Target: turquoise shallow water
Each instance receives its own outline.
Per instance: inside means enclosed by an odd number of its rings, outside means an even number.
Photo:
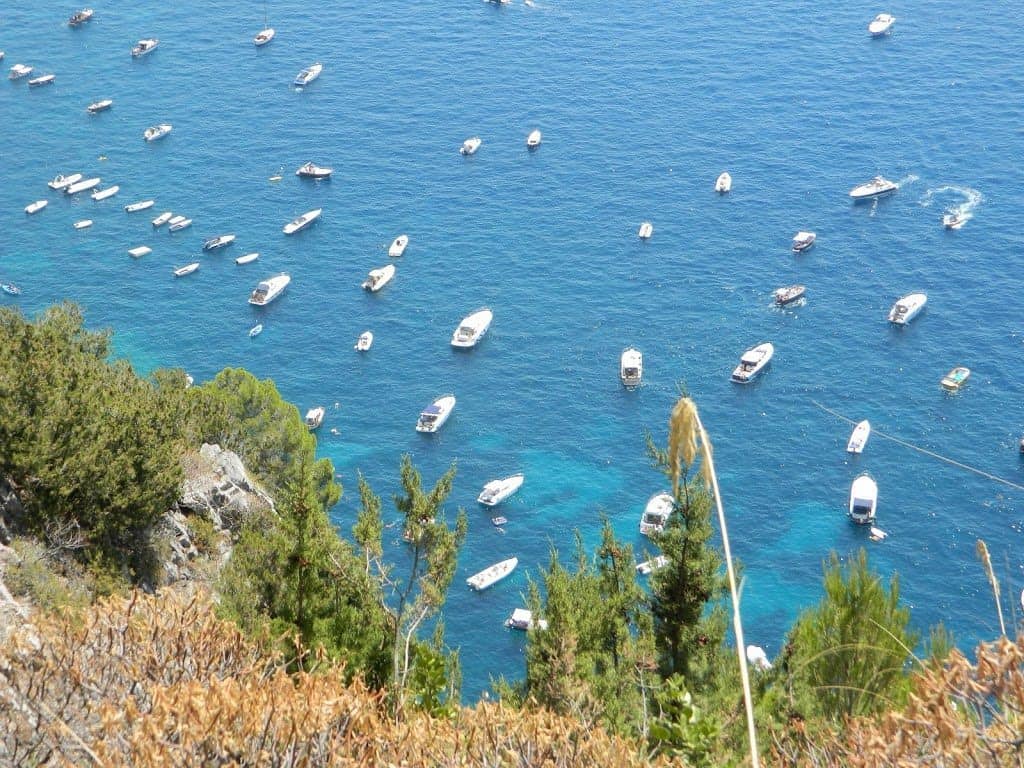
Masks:
[[[272,378],[299,408],[328,405],[319,451],[334,461],[347,491],[332,516],[346,531],[354,520],[357,470],[388,500],[402,453],[409,452],[430,482],[454,460],[459,469],[449,511],[465,506],[472,525],[445,615],[449,641],[462,650],[465,698],[475,699],[493,676],[521,677],[523,637],[501,627],[553,545],[567,553],[575,528],[592,544],[606,514],[620,536],[642,549],[637,523],[643,503],[664,484],[644,455],[644,430],[661,440],[680,381],[694,394],[712,437],[736,555],[745,563],[744,614],[748,639],[775,654],[798,609],[818,599],[822,558],[866,546],[880,572],[897,571],[917,625],[944,620],[967,648],[999,627],[974,546],[982,536],[1013,595],[1023,586],[1021,492],[876,437],[857,459],[843,452],[850,428],[814,402],[1011,481],[1024,483],[1016,442],[1021,433],[1021,263],[1022,35],[1007,1],[966,9],[950,0],[882,9],[863,3],[747,3],[741,13],[667,4],[423,2],[336,3],[316,11],[291,0],[266,6],[278,38],[258,51],[249,42],[263,22],[263,4],[186,0],[175,4],[97,5],[95,21],[76,31],[64,25],[71,8],[45,1],[0,10],[0,43],[7,67],[21,61],[58,76],[48,88],[0,82],[0,277],[22,285],[19,307],[30,314],[64,298],[83,304],[90,326],[113,328],[117,349],[142,369],[179,365],[201,380],[230,365]],[[865,469],[880,483],[878,523],[891,537],[876,545],[843,517],[850,481]],[[44,186],[55,174],[76,170],[121,185],[120,195],[102,202],[64,198]],[[501,534],[474,500],[484,481],[516,471],[527,474],[522,491],[499,509],[510,521]],[[750,388],[732,386],[727,376],[742,350],[765,339],[777,346],[771,372]],[[472,353],[456,353],[447,342],[460,317],[485,304],[496,312],[491,333]],[[412,240],[392,284],[374,296],[358,289],[367,271],[387,262],[387,245],[402,231]],[[428,438],[412,430],[419,409],[445,391],[458,395],[456,412],[441,434]],[[514,553],[522,564],[511,578],[481,595],[464,590],[464,577]],[[925,313],[905,329],[889,328],[884,316],[895,298],[917,289],[930,294]],[[851,205],[846,191],[877,173],[902,182],[900,192],[876,204]],[[294,278],[284,297],[260,312],[245,303],[257,280],[281,270]],[[645,351],[645,385],[629,393],[617,381],[618,354],[631,343]],[[808,285],[807,304],[784,312],[771,306],[771,289],[795,281]],[[195,218],[194,227],[176,235],[151,229],[150,218],[168,208]],[[940,228],[942,211],[972,199],[974,216],[959,233]],[[937,380],[957,363],[974,369],[961,394],[943,394]],[[289,239],[279,229],[298,214],[318,206],[325,214],[312,228]],[[892,37],[871,41],[864,27],[880,9],[898,17]],[[306,183],[292,173],[307,159],[336,168],[330,182]],[[299,94],[289,86],[299,69],[319,59],[323,77]],[[794,232],[816,230],[816,247],[796,258],[787,248]],[[202,239],[230,231],[239,239],[225,250],[201,255]],[[133,62],[130,43],[150,35],[163,41],[152,56]],[[165,120],[175,127],[166,139],[147,145],[142,130]],[[351,347],[366,327],[377,336],[372,352],[360,357]],[[477,156],[461,158],[456,149],[471,134],[485,140]],[[147,213],[124,214],[123,204],[153,196],[158,204]],[[111,111],[89,117],[84,106],[106,96],[116,101]],[[199,258],[199,273],[174,281],[171,268]],[[735,179],[728,197],[711,191],[723,168]],[[534,126],[545,132],[539,151],[527,153],[524,138]],[[42,197],[51,205],[31,218],[21,209]],[[232,258],[255,249],[259,262],[238,268]],[[154,252],[136,262],[125,251],[144,243]],[[656,228],[645,244],[635,234],[645,218]],[[96,221],[87,232],[70,228],[81,217]],[[246,331],[259,320],[266,330],[253,340]]]

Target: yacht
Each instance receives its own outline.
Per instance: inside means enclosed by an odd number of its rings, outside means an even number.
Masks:
[[[401,257],[404,253],[409,241],[408,235],[402,234],[395,238],[391,245],[390,245],[388,253],[389,257]]]
[[[26,206],[24,210],[26,214],[34,214],[41,210],[47,206],[49,201],[44,199],[35,201]]]
[[[319,406],[308,410],[305,416],[304,423],[311,432],[319,428],[322,424],[325,413],[325,407]]]
[[[94,14],[93,8],[85,8],[75,13],[70,17],[68,22],[69,26],[76,27],[90,21]]]
[[[253,41],[254,45],[258,47],[264,46],[272,40],[276,33],[274,29],[269,27],[266,27],[254,36]]]
[[[375,269],[369,271],[367,279],[362,284],[363,288],[371,292],[377,292],[389,282],[395,275],[396,269],[393,264],[388,264],[383,267]]]
[[[478,137],[472,137],[465,140],[459,150],[463,156],[469,156],[475,154],[478,150],[482,143],[482,140]]]
[[[128,250],[129,255],[137,259],[149,254],[153,251],[149,246],[138,246]]]
[[[888,180],[881,176],[875,176],[869,181],[859,185],[850,190],[849,196],[856,201],[868,199],[881,196],[896,191],[899,187],[897,183]]]
[[[880,13],[868,24],[868,30],[871,36],[875,37],[879,37],[889,33],[896,19],[893,15],[886,13]]]
[[[731,189],[732,180],[731,176],[727,171],[723,171],[718,177],[715,184],[715,191],[719,193],[728,193]]]
[[[528,136],[526,140],[526,146],[530,149],[534,149],[540,145],[542,140],[542,132],[538,129],[534,129]]]
[[[959,211],[954,211],[943,216],[942,221],[943,226],[947,229],[958,230],[964,225],[968,217]]]
[[[333,168],[319,166],[310,161],[301,166],[296,170],[295,175],[306,178],[322,179],[330,177],[333,171]]]
[[[152,225],[155,227],[160,227],[164,224],[169,222],[172,218],[173,214],[170,210],[162,213],[152,220]]]
[[[194,220],[190,218],[181,217],[180,220],[176,221],[172,218],[168,223],[168,232],[171,233],[181,231],[191,226]]]
[[[850,435],[846,449],[848,453],[858,454],[862,453],[871,434],[871,426],[869,420],[863,420],[856,424]]]
[[[137,58],[150,54],[156,49],[159,44],[159,39],[141,39],[131,50],[132,57]]]
[[[371,331],[368,330],[360,334],[354,347],[358,351],[368,351],[372,346],[374,337]]]
[[[493,319],[493,312],[487,308],[482,308],[467,316],[461,321],[453,333],[451,340],[451,345],[460,348],[473,348],[487,332]]]
[[[899,299],[893,306],[890,311],[888,317],[889,322],[899,325],[905,325],[915,318],[923,309],[927,301],[927,295],[923,293],[913,293]]]
[[[82,179],[82,173],[75,173],[67,176],[60,174],[46,184],[53,190],[63,190]]]
[[[236,265],[244,265],[252,262],[257,260],[259,256],[259,252],[251,252],[238,257],[235,260]]]
[[[126,213],[136,212],[148,209],[154,206],[155,201],[151,199],[142,201],[125,205],[124,209]]]
[[[792,251],[798,253],[807,250],[813,245],[816,239],[816,235],[814,232],[802,231],[798,231],[794,237],[792,243]]]
[[[300,71],[296,77],[293,84],[297,87],[303,87],[309,84],[319,77],[323,69],[323,65],[318,62]]]
[[[172,130],[173,126],[170,124],[159,124],[145,129],[143,136],[147,142],[151,142],[161,138],[169,134]]]
[[[83,219],[85,220],[80,220],[73,223],[74,229],[79,230],[85,229],[91,227],[93,223],[93,221],[89,219]]]
[[[456,404],[456,399],[454,395],[448,394],[437,398],[420,413],[415,428],[417,432],[431,433],[436,432],[442,427],[449,417]]]
[[[95,188],[101,183],[101,177],[93,177],[88,179],[83,179],[66,186],[63,191],[65,195],[72,195]]]
[[[758,377],[769,363],[774,353],[774,347],[769,341],[748,349],[741,357],[740,362],[732,372],[731,378],[733,382],[742,384],[749,383]]]
[[[29,87],[36,87],[51,84],[55,81],[55,74],[47,74],[29,80],[28,83]]]
[[[116,195],[119,190],[119,185],[113,185],[102,190],[98,190],[92,193],[91,196],[94,201],[100,201]]]
[[[548,622],[543,619],[534,620],[532,613],[529,609],[516,608],[509,617],[505,620],[504,624],[507,628],[521,630],[525,631],[537,629],[546,630],[548,627]]]
[[[204,241],[202,248],[207,251],[218,249],[231,244],[237,237],[233,234],[227,234],[225,235],[217,236]]]
[[[180,277],[188,275],[198,270],[200,266],[200,262],[194,262],[173,270],[173,275],[176,277]]]
[[[9,71],[9,80],[16,80],[30,75],[33,71],[33,67],[28,65],[18,63],[11,67]]]
[[[620,377],[624,385],[628,387],[633,387],[641,384],[643,369],[643,357],[640,351],[632,347],[628,347],[621,353],[620,360]]]
[[[97,102],[91,103],[87,108],[87,112],[94,114],[104,111],[112,107],[113,101],[112,99],[104,99]]]
[[[652,496],[647,503],[639,526],[641,534],[649,536],[653,533],[659,533],[663,531],[668,519],[675,507],[675,501],[672,495],[666,492],[660,492]]]
[[[653,227],[652,223],[648,221],[641,222],[638,232],[638,237],[642,240],[647,240],[653,235]]]
[[[804,285],[797,284],[783,287],[776,289],[773,293],[775,304],[778,306],[784,306],[796,302],[804,296],[806,289]]]
[[[303,214],[286,224],[283,229],[284,234],[290,235],[307,227],[320,217],[323,209],[314,209]]]
[[[521,472],[514,475],[490,481],[484,485],[477,499],[479,503],[493,507],[506,499],[517,491],[524,482],[524,476]]]
[[[264,306],[268,304],[278,297],[288,285],[291,279],[289,275],[284,272],[278,275],[259,282],[257,286],[250,295],[249,303],[258,306]]]
[[[481,591],[488,588],[494,584],[508,576],[518,566],[518,559],[514,557],[495,564],[466,579],[467,585],[476,590]]]
[[[850,490],[849,507],[849,516],[856,524],[869,524],[874,523],[877,503],[877,484],[867,473],[859,475],[853,482]]]
[[[951,370],[941,379],[940,384],[944,389],[951,391],[957,391],[967,380],[971,373],[969,368],[962,366],[957,366]]]

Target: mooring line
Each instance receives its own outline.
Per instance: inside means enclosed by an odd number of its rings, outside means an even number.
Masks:
[[[1005,479],[921,447],[895,437],[876,430],[872,428],[871,435],[875,435],[894,442],[952,465],[969,471],[996,482],[1024,491],[1024,486]],[[857,422],[831,409],[812,399],[812,403],[824,411],[838,418],[851,424],[856,424]]]

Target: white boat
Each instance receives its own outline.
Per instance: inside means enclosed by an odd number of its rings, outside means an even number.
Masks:
[[[862,453],[871,434],[871,426],[869,420],[863,420],[856,424],[849,438],[846,450],[850,453],[857,454]]]
[[[102,190],[98,190],[92,193],[91,196],[94,201],[104,200],[117,194],[119,190],[119,185],[113,185]]]
[[[69,195],[73,195],[83,191],[92,189],[98,186],[101,182],[101,177],[93,177],[88,179],[84,179],[71,184],[64,188],[64,194]]]
[[[852,483],[849,501],[849,517],[858,524],[869,524],[874,523],[877,503],[877,483],[866,473],[857,477]]]
[[[307,178],[321,179],[330,177],[333,171],[333,168],[319,166],[311,162],[307,162],[296,170],[295,175]]]
[[[155,227],[159,227],[168,222],[171,221],[173,214],[171,211],[167,211],[162,213],[152,220],[152,225]],[[180,218],[184,221],[184,216]]]
[[[263,328],[263,324],[257,324],[250,329],[248,334],[250,338],[254,337],[258,335],[262,332]]]
[[[728,193],[731,189],[732,180],[731,176],[727,171],[723,171],[718,177],[715,184],[715,191],[721,193]]]
[[[76,27],[90,21],[94,14],[93,8],[85,8],[75,13],[70,17],[68,22],[69,26]]]
[[[482,308],[467,316],[461,321],[453,333],[451,340],[451,345],[460,348],[473,348],[487,332],[493,319],[493,312],[487,308]]]
[[[256,252],[251,252],[238,257],[235,260],[236,265],[242,265],[250,263],[258,259],[260,253]]]
[[[776,289],[773,294],[776,305],[780,306],[784,306],[797,301],[803,297],[806,291],[806,286],[797,284]]]
[[[636,565],[636,571],[641,575],[648,576],[654,571],[664,567],[668,562],[668,558],[664,555],[660,555],[652,559],[642,562]]]
[[[641,534],[649,536],[653,533],[658,533],[662,532],[675,506],[674,496],[666,492],[655,493],[648,501],[641,519],[639,528]]]
[[[172,219],[168,224],[168,232],[177,232],[185,229],[191,226],[194,219],[182,217],[179,221],[175,221]]]
[[[173,127],[171,124],[157,124],[146,129],[143,134],[146,141],[151,142],[161,138],[167,135],[172,131]]]
[[[958,230],[964,225],[969,217],[958,211],[954,211],[943,216],[942,221],[943,226],[947,229]]]
[[[253,39],[254,46],[260,47],[270,42],[274,37],[276,33],[274,29],[270,27],[266,27],[255,35]]]
[[[643,240],[649,239],[653,233],[653,227],[652,223],[648,221],[641,222],[638,232],[638,237]]]
[[[766,672],[772,670],[772,665],[768,658],[764,649],[759,646],[749,644],[746,648],[746,657],[749,664],[754,668]]]
[[[913,293],[899,299],[893,306],[890,311],[888,317],[889,322],[899,325],[905,325],[915,318],[925,307],[927,300],[927,295],[923,293]]]
[[[29,87],[36,87],[51,84],[55,81],[55,74],[47,74],[29,80],[28,83]]]
[[[286,224],[282,230],[285,234],[289,235],[299,231],[307,227],[320,217],[322,213],[322,209],[314,209],[303,214]]]
[[[305,416],[304,423],[311,432],[319,428],[322,424],[325,413],[325,408],[321,406],[309,409]]]
[[[49,201],[47,200],[38,200],[33,202],[26,206],[24,210],[26,214],[34,214],[41,210],[47,206]]]
[[[478,150],[482,143],[482,140],[478,137],[472,137],[465,140],[459,150],[463,156],[469,156],[475,154]]]
[[[632,347],[628,347],[621,353],[620,360],[620,377],[624,385],[628,387],[637,386],[641,384],[643,372],[643,356],[640,351]]]
[[[449,417],[455,406],[456,402],[455,395],[448,394],[437,398],[420,413],[415,427],[416,431],[427,433],[437,432],[442,427]]]
[[[542,140],[542,132],[538,129],[534,129],[528,136],[526,140],[526,145],[529,149],[533,149],[539,146]]]
[[[154,206],[155,201],[151,199],[125,205],[124,209],[126,213],[136,212],[148,209]]]
[[[173,226],[183,222],[188,219],[183,215],[173,215],[167,222],[169,226]]]
[[[363,288],[371,292],[376,292],[389,283],[395,274],[397,268],[392,264],[388,264],[383,267],[375,269],[369,271],[367,279],[362,284]]]
[[[880,13],[868,24],[868,30],[871,36],[876,37],[882,36],[889,33],[896,19],[893,15],[886,13]]]
[[[522,486],[525,476],[521,473],[490,481],[484,485],[477,499],[479,503],[492,507],[498,504],[516,492]]]
[[[204,241],[202,248],[207,251],[218,249],[231,244],[237,237],[233,234],[226,234],[210,238]]]
[[[476,590],[480,591],[488,588],[499,581],[507,577],[518,565],[518,559],[514,557],[495,564],[466,579],[467,585]]]
[[[113,99],[104,99],[97,102],[91,103],[87,108],[87,112],[94,114],[104,111],[112,107],[113,103]]]
[[[200,267],[200,262],[194,262],[173,270],[173,275],[176,277],[180,277],[185,276],[194,272]]]
[[[53,190],[64,190],[69,186],[81,180],[83,176],[81,173],[76,173],[65,176],[60,174],[46,184]]]
[[[259,282],[257,286],[250,295],[249,303],[258,306],[264,306],[268,304],[278,297],[284,290],[290,282],[291,278],[287,273],[282,273],[278,275]]]
[[[323,68],[322,64],[318,62],[300,71],[294,80],[293,84],[298,87],[303,87],[309,84],[318,78],[322,72]]]
[[[9,71],[9,80],[16,80],[27,76],[32,73],[34,67],[22,64],[18,63],[11,67]]]
[[[94,221],[87,219],[73,222],[73,227],[77,230],[85,229],[91,227]]]
[[[522,631],[537,629],[546,630],[548,627],[548,622],[543,619],[534,620],[531,611],[527,609],[516,608],[509,617],[505,620],[504,625],[511,629],[524,630]]]
[[[970,369],[964,366],[957,366],[951,370],[941,379],[940,384],[944,389],[951,391],[956,391],[967,381],[971,373]]]
[[[409,240],[408,235],[402,234],[395,238],[391,245],[390,245],[388,253],[389,257],[401,257],[403,254],[408,244]]]
[[[374,337],[371,331],[367,330],[359,336],[354,347],[357,351],[368,351],[371,347],[373,343]]]
[[[140,258],[151,253],[152,249],[147,246],[138,246],[128,250],[129,255],[135,258]]]
[[[132,48],[131,53],[134,58],[138,58],[150,54],[156,49],[159,44],[159,39],[142,39]]]
[[[736,383],[748,384],[761,374],[770,361],[774,353],[774,347],[769,341],[750,348],[744,352],[739,363],[733,371],[730,379]]]
[[[805,231],[798,231],[794,237],[792,243],[792,250],[795,252],[801,252],[810,248],[814,243],[816,239],[816,233]]]
[[[888,180],[881,176],[875,176],[869,181],[859,185],[850,190],[849,196],[856,201],[868,199],[880,196],[896,191],[899,187],[897,183]]]

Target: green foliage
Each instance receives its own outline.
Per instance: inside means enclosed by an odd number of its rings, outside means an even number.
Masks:
[[[673,676],[666,680],[656,698],[660,713],[653,720],[650,727],[649,741],[658,754],[685,759],[685,764],[694,768],[710,768],[724,764],[720,753],[716,752],[715,741],[718,729],[711,718],[694,704],[691,694],[686,689],[685,682],[681,676]]]
[[[15,597],[29,599],[33,604],[46,610],[53,611],[69,608],[82,608],[89,604],[90,595],[78,571],[73,571],[70,578],[61,573],[57,563],[52,562],[43,544],[35,539],[17,537],[10,546],[18,558],[3,571],[4,582]]]
[[[185,525],[192,543],[200,554],[209,555],[213,553],[217,535],[217,530],[213,522],[204,516],[192,514],[185,519]]]

